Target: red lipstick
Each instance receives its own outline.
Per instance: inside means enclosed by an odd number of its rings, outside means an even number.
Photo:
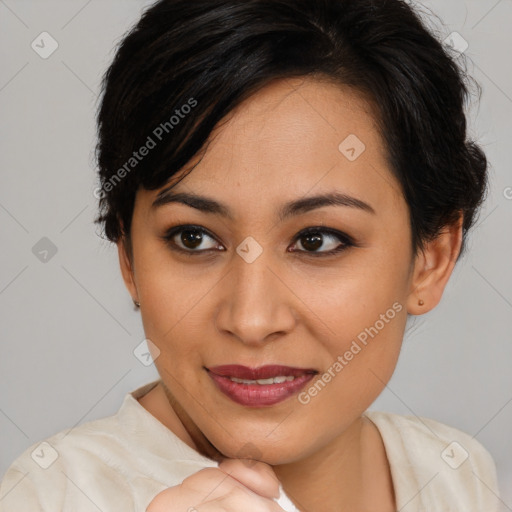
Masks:
[[[240,365],[223,365],[205,369],[220,391],[237,403],[249,407],[262,407],[276,404],[299,392],[302,387],[318,373],[316,369],[299,368],[280,365],[267,365],[256,368],[251,368]]]

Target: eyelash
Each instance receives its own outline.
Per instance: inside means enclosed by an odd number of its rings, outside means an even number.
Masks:
[[[299,250],[290,251],[295,252],[304,253],[308,256],[312,256],[315,258],[332,256],[342,252],[350,247],[356,246],[355,242],[347,235],[339,231],[318,226],[319,227],[311,227],[301,231],[293,240],[293,245],[303,237],[313,234],[327,234],[335,237],[339,239],[341,243],[338,247],[330,251],[318,252]],[[178,246],[173,240],[177,234],[187,231],[197,232],[206,235],[216,241],[216,238],[205,229],[199,226],[193,225],[179,225],[171,228],[160,238],[167,244],[171,250],[183,253],[189,256],[195,256],[207,253],[217,249],[207,249],[198,251],[189,249],[184,249]]]

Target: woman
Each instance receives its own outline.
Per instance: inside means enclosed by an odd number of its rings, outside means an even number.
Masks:
[[[140,307],[148,348],[161,378],[128,394],[116,416],[90,422],[30,448],[13,463],[2,484],[1,510],[144,510],[156,512],[240,510],[363,511],[494,511],[499,503],[494,462],[485,448],[469,435],[431,419],[367,411],[389,381],[397,363],[408,317],[429,312],[438,305],[487,190],[487,161],[481,149],[467,138],[464,105],[467,93],[463,72],[405,2],[360,0],[161,0],[150,7],[122,42],[104,78],[102,103],[98,113],[99,217],[108,239],[117,244],[122,277],[136,306]]]

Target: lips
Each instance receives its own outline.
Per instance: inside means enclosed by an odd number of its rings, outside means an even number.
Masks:
[[[280,376],[291,376],[298,377],[310,373],[319,373],[313,369],[306,369],[277,365],[267,365],[256,368],[251,368],[240,365],[224,365],[208,368],[209,371],[217,375],[227,377],[233,377],[241,379],[252,380],[265,379]]]
[[[301,368],[278,365],[266,365],[255,369],[240,365],[224,365],[209,368],[205,368],[219,390],[236,403],[251,407],[257,407],[273,405],[284,400],[298,392],[319,371],[309,368]]]

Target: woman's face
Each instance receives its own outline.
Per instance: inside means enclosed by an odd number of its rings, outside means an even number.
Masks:
[[[200,196],[209,202],[195,202],[196,207],[173,201],[152,206],[160,191],[138,191],[131,227],[134,276],[130,290],[140,303],[145,335],[160,350],[155,363],[162,380],[187,414],[214,446],[228,457],[236,457],[249,441],[259,449],[259,459],[272,464],[292,462],[325,448],[353,424],[381,392],[394,371],[402,341],[410,301],[417,301],[411,281],[413,265],[408,207],[385,159],[385,150],[369,106],[351,90],[318,81],[297,79],[274,82],[235,110],[218,129],[200,164],[170,192]],[[275,364],[302,370],[283,383],[253,384],[236,383],[227,377],[217,377],[209,370],[224,365],[241,365],[252,368]],[[304,201],[326,194],[351,196],[347,204]],[[269,370],[275,376],[291,376],[287,369]],[[175,226],[183,226],[164,240],[167,233]],[[233,377],[248,376],[231,371]]]

